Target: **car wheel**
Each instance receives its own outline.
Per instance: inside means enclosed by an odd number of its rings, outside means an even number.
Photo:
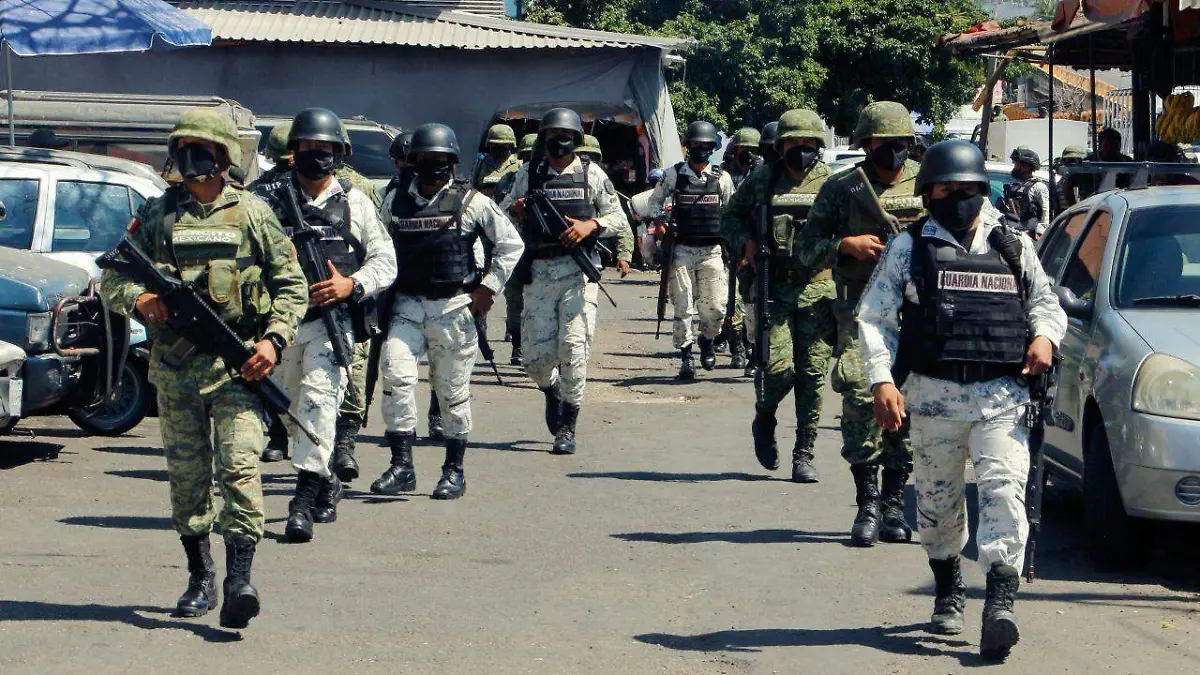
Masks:
[[[1098,568],[1112,570],[1125,570],[1138,568],[1146,562],[1149,552],[1149,539],[1146,524],[1128,515],[1124,508],[1107,438],[1103,425],[1098,422],[1090,433],[1085,459],[1084,482],[1085,529],[1090,556]]]
[[[73,423],[83,430],[93,435],[110,436],[119,436],[136,427],[145,417],[149,407],[151,389],[144,368],[127,361],[124,366],[121,379],[110,398],[92,406],[68,409],[67,414]]]

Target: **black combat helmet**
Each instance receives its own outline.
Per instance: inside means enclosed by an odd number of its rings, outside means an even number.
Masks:
[[[716,127],[712,123],[705,121],[695,121],[688,125],[685,135],[684,144],[689,145],[696,143],[710,143],[714,145],[718,144],[718,132]]]
[[[539,130],[539,136],[544,137],[546,131],[552,129],[562,129],[570,131],[574,134],[576,146],[583,145],[584,133],[580,116],[573,110],[566,108],[555,108],[548,111],[543,118]]]
[[[778,133],[779,121],[774,121],[765,125],[761,130],[759,146],[761,150],[765,151],[769,150],[773,152],[775,143]]]
[[[408,151],[408,157],[411,162],[417,153],[444,153],[452,155],[456,163],[459,157],[459,146],[455,132],[448,126],[437,123],[428,123],[418,127],[413,131]]]
[[[411,142],[413,132],[407,131],[398,135],[394,138],[389,150],[389,156],[394,160],[406,160]]]
[[[330,142],[336,146],[341,154],[348,154],[346,141],[343,136],[341,122],[337,115],[329,110],[321,108],[308,108],[297,114],[293,121],[288,137],[287,148],[294,151],[300,140],[323,141]]]
[[[980,183],[984,194],[990,194],[990,185],[983,154],[975,144],[963,140],[956,139],[939,142],[931,146],[925,154],[916,179],[915,194],[923,194],[936,183],[955,182],[969,182]]]

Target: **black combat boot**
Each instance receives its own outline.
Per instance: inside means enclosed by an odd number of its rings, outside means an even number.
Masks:
[[[289,440],[286,427],[279,417],[272,415],[272,422],[268,431],[268,441],[266,446],[262,453],[261,458],[262,462],[276,462],[281,461],[287,457]]]
[[[180,536],[187,558],[189,575],[189,580],[187,588],[177,601],[175,616],[180,617],[201,617],[218,605],[218,593],[215,581],[215,570],[211,552],[209,534],[197,536]]]
[[[575,429],[580,409],[581,407],[564,402],[562,406],[561,422],[559,430],[555,438],[551,453],[563,455],[575,453],[576,449]]]
[[[512,331],[511,335],[512,351],[510,361],[510,365],[519,366],[522,364],[522,347],[521,332],[519,328]]]
[[[853,545],[863,547],[873,546],[879,539],[880,497],[878,482],[878,465],[873,464],[851,464],[851,469],[856,487],[856,498],[858,509],[851,531],[851,538]]]
[[[909,471],[884,467],[882,471],[882,489],[881,493],[882,517],[882,524],[879,537],[881,541],[892,543],[910,542],[912,537],[912,531],[905,519],[904,498],[905,486],[909,477]]]
[[[695,379],[696,372],[692,352],[692,348],[690,345],[681,348],[681,366],[676,379],[682,381],[691,381]]]
[[[556,435],[561,424],[562,408],[562,402],[557,393],[554,387],[540,389],[544,395],[545,401],[545,420],[548,430],[551,435]]]
[[[415,431],[407,432],[388,432],[386,436],[391,450],[391,464],[383,473],[370,487],[371,492],[375,494],[394,495],[404,492],[410,492],[416,490],[416,477],[413,463],[412,446],[415,439]]]
[[[321,479],[318,492],[315,499],[313,513],[313,522],[322,524],[335,522],[337,518],[337,505],[343,497],[344,489],[341,481],[335,473],[328,478]]]
[[[1014,611],[1015,596],[1019,586],[1019,574],[1015,568],[1001,563],[994,563],[987,574],[986,583],[986,598],[983,610],[980,654],[984,659],[998,661],[1004,660],[1009,654],[1012,647],[1019,642],[1019,632]]]
[[[430,398],[430,403],[428,413],[428,439],[439,442],[445,440],[444,429],[440,406],[437,395],[431,391]]]
[[[755,355],[753,345],[746,347],[747,362],[743,372],[744,377],[751,378],[756,377],[758,373],[757,357]]]
[[[713,341],[713,345],[714,353],[723,354],[729,350],[730,346],[729,334],[731,330],[729,324],[723,324],[722,330]]]
[[[733,334],[730,340],[731,368],[745,368],[748,364],[743,334],[743,328],[740,327],[732,331]]]
[[[761,466],[770,471],[777,470],[779,466],[778,449],[775,437],[775,430],[777,423],[775,412],[756,409],[756,414],[752,424],[752,434],[756,456]]]
[[[716,357],[712,340],[700,335],[697,341],[700,351],[700,360],[702,368],[707,371],[713,370],[716,365]]]
[[[341,481],[350,482],[358,478],[359,474],[359,467],[355,455],[357,434],[361,428],[362,423],[361,419],[354,415],[342,415],[337,419],[333,459],[332,463],[333,471]]]
[[[240,535],[231,535],[225,539],[227,574],[223,584],[225,600],[220,613],[220,625],[225,628],[240,629],[246,628],[250,620],[260,613],[260,600],[257,590],[251,583],[251,571],[256,545],[255,539]]]
[[[819,475],[812,463],[816,438],[816,433],[812,431],[804,431],[798,430],[792,458],[792,481],[798,483],[819,483]]]
[[[295,494],[288,507],[289,515],[286,524],[285,533],[289,541],[299,543],[311,541],[313,534],[313,513],[318,492],[320,488],[321,478],[319,474],[310,471],[300,470],[297,476]]]
[[[431,495],[431,499],[444,500],[456,499],[465,494],[466,487],[463,463],[467,442],[466,440],[446,439],[446,457],[442,469],[442,475]]]
[[[929,559],[929,565],[935,577],[935,588],[936,594],[933,614],[931,618],[931,632],[946,635],[958,635],[964,630],[965,586],[961,576],[960,559],[957,555],[952,558],[941,560]]]

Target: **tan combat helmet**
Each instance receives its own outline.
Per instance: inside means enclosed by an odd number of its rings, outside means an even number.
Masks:
[[[517,143],[514,131],[508,125],[502,124],[495,124],[488,129],[485,144],[490,145],[505,145],[516,146]]]
[[[290,158],[293,154],[287,147],[287,142],[291,127],[291,121],[285,121],[275,126],[271,131],[269,136],[265,154],[268,159],[274,163],[278,163],[283,160]]]
[[[576,152],[580,154],[588,155],[594,161],[603,161],[603,153],[601,147],[597,138],[589,134],[585,134],[583,142],[581,146]]]

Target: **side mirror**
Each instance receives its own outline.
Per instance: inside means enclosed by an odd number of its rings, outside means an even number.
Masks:
[[[1055,286],[1054,291],[1059,300],[1061,306],[1068,317],[1083,321],[1087,321],[1091,319],[1094,307],[1094,303],[1091,298],[1084,300],[1079,299],[1071,289],[1061,286]]]

